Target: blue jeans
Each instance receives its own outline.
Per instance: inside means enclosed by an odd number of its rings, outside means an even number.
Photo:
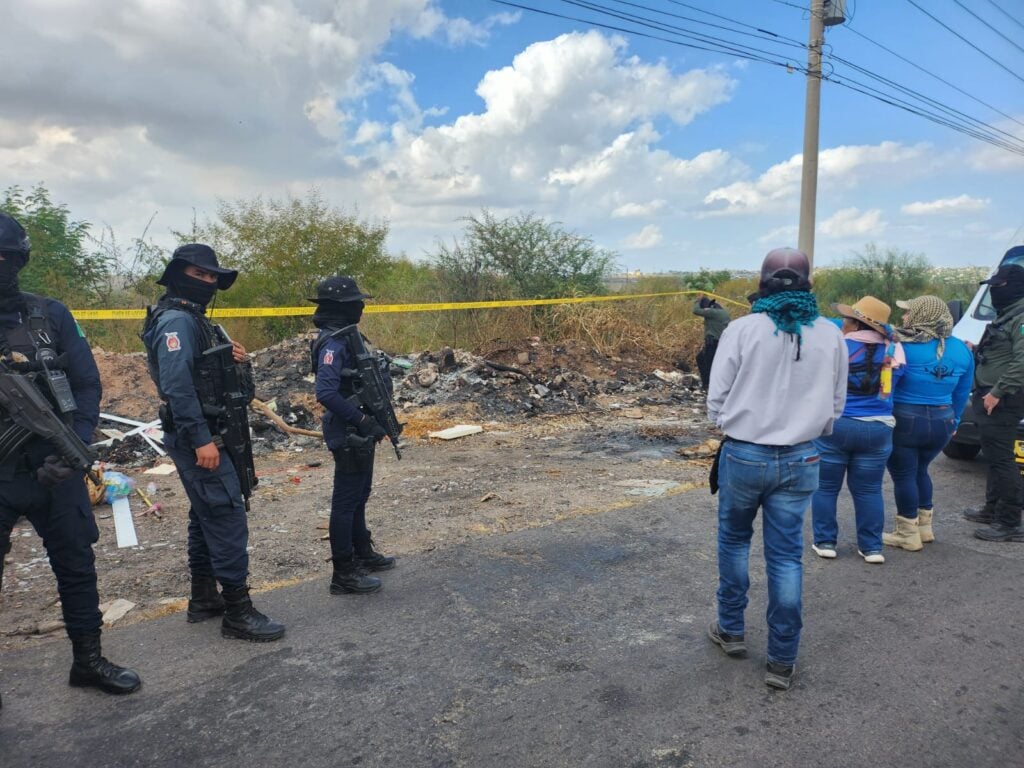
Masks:
[[[914,404],[895,404],[896,425],[893,436],[893,450],[888,462],[888,468],[894,484],[894,491],[898,515],[907,518],[917,518],[919,509],[931,509],[933,505],[933,485],[927,469],[930,464],[947,444],[955,429],[955,420],[952,407]]]
[[[881,535],[884,525],[884,503],[882,487],[886,463],[892,449],[892,428],[881,422],[842,417],[835,422],[833,434],[815,440],[814,444],[821,454],[821,466],[819,486],[812,499],[813,534],[815,543],[836,543],[838,539],[837,501],[845,476],[854,504],[859,551],[866,553],[882,551]]]
[[[801,619],[803,520],[810,497],[817,485],[819,461],[818,453],[810,442],[792,446],[766,446],[727,440],[721,454],[719,474],[720,487],[718,545],[719,587],[717,593],[719,626],[723,632],[732,635],[744,635],[744,615],[749,587],[749,555],[755,517],[759,508],[763,508],[763,533],[768,593],[767,623],[769,628],[768,660],[787,665],[795,664],[802,625]]]

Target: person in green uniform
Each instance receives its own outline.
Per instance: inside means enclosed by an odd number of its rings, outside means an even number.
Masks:
[[[702,294],[694,304],[692,313],[704,319],[704,345],[696,357],[696,361],[703,389],[707,390],[712,365],[720,338],[731,319],[729,312],[713,299]]]
[[[966,519],[991,526],[977,529],[974,534],[979,539],[1001,542],[1024,542],[1024,528],[1022,524],[1022,481],[1015,461],[1014,446],[1020,421],[1024,418],[1024,267],[1014,264],[1005,264],[986,282],[990,287],[990,296],[997,315],[987,328],[975,351],[975,387],[973,405],[979,428],[982,449],[989,462],[985,505],[979,510],[965,512]]]

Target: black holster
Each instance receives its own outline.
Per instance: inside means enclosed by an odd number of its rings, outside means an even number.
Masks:
[[[165,402],[161,404],[158,410],[158,417],[160,421],[161,429],[165,432],[172,432],[175,430],[173,418],[169,404]]]

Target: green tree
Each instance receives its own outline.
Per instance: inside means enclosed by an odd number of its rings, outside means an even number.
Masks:
[[[15,217],[27,230],[32,246],[30,262],[20,271],[19,282],[22,290],[56,297],[68,304],[94,304],[108,294],[114,263],[104,251],[93,249],[89,236],[90,225],[86,222],[72,220],[67,206],[53,202],[46,187],[40,184],[27,192],[16,186],[6,188],[0,201],[0,209]]]
[[[237,306],[280,306],[305,304],[306,299],[314,294],[318,281],[336,274],[347,274],[371,290],[385,281],[392,262],[384,249],[388,228],[387,223],[366,221],[329,205],[315,189],[302,198],[290,197],[284,200],[256,198],[238,201],[220,201],[216,221],[208,220],[188,233],[176,232],[179,241],[203,241],[215,248],[223,264],[240,270],[239,280],[223,300]]]
[[[815,275],[815,289],[820,304],[826,307],[835,302],[851,303],[866,295],[872,295],[895,308],[895,301],[917,296],[930,291],[932,267],[925,256],[891,248],[883,251],[873,244],[869,244],[852,258],[841,263],[838,267],[819,270]]]
[[[363,290],[376,294],[376,289],[386,283],[392,263],[384,248],[389,226],[384,222],[370,222],[329,205],[314,188],[303,198],[289,197],[283,200],[256,198],[246,200],[218,202],[217,219],[194,224],[190,232],[174,232],[181,242],[205,242],[216,250],[222,264],[239,270],[239,277],[232,289],[217,298],[221,306],[308,306],[307,298],[314,296],[318,282],[331,275],[345,274],[357,280]],[[308,318],[271,318],[262,323],[260,334],[251,336],[251,343],[274,342],[309,326]]]
[[[443,276],[455,279],[457,284],[452,290],[494,293],[506,282],[518,298],[552,298],[579,293],[596,294],[603,292],[605,279],[614,267],[615,253],[597,247],[591,239],[565,230],[559,223],[546,221],[532,213],[521,213],[500,220],[485,208],[479,215],[467,217],[462,241],[450,248],[442,245],[433,259]]]
[[[701,268],[697,273],[684,273],[683,278],[686,288],[690,290],[697,290],[711,292],[715,290],[718,285],[727,282],[733,277],[729,270],[709,270],[705,268]]]

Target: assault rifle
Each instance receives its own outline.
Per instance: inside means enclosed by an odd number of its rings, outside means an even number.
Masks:
[[[399,438],[404,426],[398,420],[392,405],[391,394],[381,371],[379,358],[375,353],[368,350],[357,325],[353,324],[342,328],[332,333],[330,338],[339,338],[346,341],[356,369],[344,369],[340,372],[343,377],[351,378],[353,382],[355,404],[360,405],[372,416],[385,431],[395,451],[397,459],[402,459],[399,447]]]
[[[85,472],[98,486],[103,484],[91,470],[97,456],[54,411],[54,407],[41,393],[29,376],[8,372],[0,372],[0,406],[13,423],[0,437],[0,455],[10,455],[9,451],[18,449],[33,436],[42,437],[53,445],[59,454],[72,469]]]
[[[220,405],[203,404],[204,414],[215,419],[216,432],[213,442],[226,451],[236,471],[240,483],[246,509],[250,509],[249,498],[258,483],[254,465],[248,419],[248,406],[252,399],[252,383],[247,383],[233,357],[233,345],[222,327],[217,326],[218,333],[227,342],[212,347],[204,352],[200,375],[210,377],[213,388],[206,390],[218,393]]]

